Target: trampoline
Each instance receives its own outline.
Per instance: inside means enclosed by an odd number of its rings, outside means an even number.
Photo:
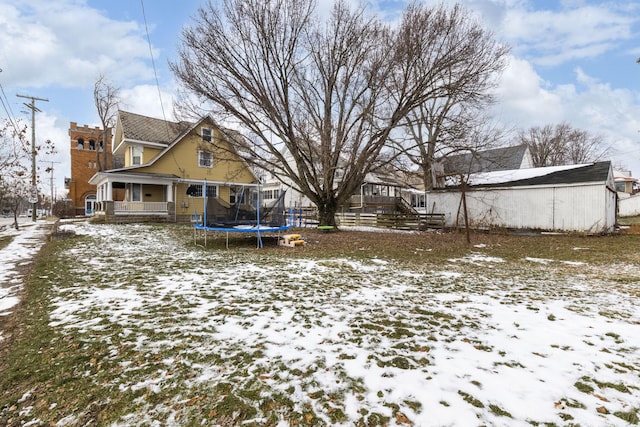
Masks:
[[[231,188],[233,195],[233,203],[226,203],[216,197],[210,197],[206,182],[204,182],[202,192],[204,200],[204,211],[201,221],[194,222],[194,243],[196,242],[198,230],[204,234],[204,246],[207,246],[207,232],[226,232],[226,248],[229,248],[229,233],[256,233],[258,249],[263,247],[262,234],[267,233],[277,233],[279,238],[280,232],[288,230],[291,226],[288,222],[285,214],[284,203],[285,190],[281,192],[278,198],[274,202],[261,207],[260,188],[259,184],[242,184]],[[192,187],[188,187],[187,193],[193,192]],[[198,217],[197,213],[193,216]]]

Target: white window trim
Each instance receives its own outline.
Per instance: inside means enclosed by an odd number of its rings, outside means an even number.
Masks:
[[[206,127],[202,127],[201,130],[201,134],[203,141],[211,143],[213,140],[213,129]],[[205,136],[205,131],[209,132],[207,133],[209,134]]]
[[[198,166],[202,168],[213,168],[214,159],[213,158],[213,153],[209,151],[203,150],[199,150],[198,153]],[[209,161],[209,165],[204,165],[202,161],[203,159],[202,155],[205,153],[208,154],[210,157]]]
[[[219,191],[218,186],[219,185],[207,184],[207,192],[213,191],[216,194],[213,196],[208,196],[214,198],[218,198]],[[200,195],[192,196],[190,195],[187,197],[192,198],[204,198],[204,185],[202,184],[192,184],[200,187]],[[210,190],[213,188],[215,190]]]
[[[141,165],[142,161],[143,147],[137,146],[136,147],[135,145],[130,147],[130,159],[131,165]],[[134,159],[135,159],[136,155],[135,157],[136,150],[139,150],[139,163],[135,163]]]
[[[141,202],[142,200],[143,187],[142,184],[135,183],[131,183],[131,201],[134,202]],[[136,200],[136,195],[134,189],[135,188],[139,188],[139,193],[138,191],[137,198],[139,200]]]

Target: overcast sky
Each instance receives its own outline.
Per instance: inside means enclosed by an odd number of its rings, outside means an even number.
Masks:
[[[42,112],[36,115],[37,141],[51,140],[55,142],[59,154],[41,161],[54,161],[56,185],[62,191],[63,178],[69,176],[69,121],[95,126],[99,124],[92,97],[93,85],[99,75],[103,74],[121,89],[124,110],[161,118],[172,119],[172,103],[175,92],[175,80],[168,68],[168,61],[175,61],[182,28],[191,24],[197,9],[206,0],[0,0],[0,79],[1,91],[0,119],[10,115],[30,122],[30,114],[16,94],[45,98],[50,101],[35,103]],[[640,67],[635,61],[640,55],[640,2],[571,0],[558,1],[496,0],[461,0],[462,4],[477,14],[498,40],[512,47],[509,65],[500,80],[495,118],[509,128],[525,128],[566,121],[573,126],[602,136],[611,150],[611,160],[630,169],[635,177],[640,177]],[[371,0],[370,7],[389,20],[394,20],[407,2],[403,0]],[[327,9],[329,1],[319,0],[321,9]]]

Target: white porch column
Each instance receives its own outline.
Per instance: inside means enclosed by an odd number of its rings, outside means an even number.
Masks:
[[[107,181],[106,192],[107,192],[106,196],[106,200],[109,201],[113,201],[113,190],[112,183],[111,181]]]
[[[103,201],[103,185],[98,185],[97,188],[96,201],[99,202]]]
[[[173,184],[167,184],[166,187],[166,198],[167,202],[173,202]]]

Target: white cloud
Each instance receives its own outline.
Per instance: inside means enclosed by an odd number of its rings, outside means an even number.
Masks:
[[[555,121],[558,116],[562,115],[562,102],[558,94],[544,88],[545,83],[529,62],[511,56],[509,63],[502,76],[496,95],[499,101],[496,107],[499,120],[506,121],[518,127],[526,127],[536,125],[541,122]]]
[[[149,49],[139,24],[133,21],[115,21],[81,2],[70,0],[61,0],[54,2],[46,0],[25,0],[19,3],[0,5],[0,45],[2,49],[0,56],[3,72],[3,84],[26,87],[44,87],[50,85],[73,87],[91,85],[99,73],[108,74],[115,80],[124,82],[143,77],[152,77],[152,71],[146,63],[149,56]]]
[[[500,32],[505,39],[517,47],[518,53],[532,58],[535,63],[548,66],[561,64],[573,59],[596,57],[616,47],[618,42],[633,38],[632,25],[635,21],[627,15],[627,11],[613,9],[609,3],[596,6],[582,6],[560,10],[531,10],[525,7],[512,8],[507,11],[503,19]]]
[[[60,118],[54,115],[43,112],[36,113],[36,146],[42,147],[36,158],[37,173],[39,181],[39,185],[40,191],[48,195],[50,194],[51,179],[51,173],[45,171],[48,167],[53,167],[54,188],[54,192],[59,196],[67,193],[64,189],[64,177],[68,177],[70,172],[69,139],[68,131],[69,123],[62,123]],[[46,140],[52,141],[56,151],[52,154],[45,154],[44,149]],[[32,133],[30,125],[26,137],[27,144],[31,144]],[[31,121],[29,112],[29,118],[21,118],[21,123],[29,125]],[[31,170],[31,164],[30,159],[27,161],[29,170]]]
[[[633,91],[626,89],[615,89],[609,84],[586,74],[580,67],[575,69],[573,83],[554,86],[540,78],[529,61],[517,58],[512,58],[502,77],[497,92],[498,102],[495,108],[496,116],[505,126],[523,129],[566,121],[575,128],[583,129],[595,134],[603,136],[606,146],[610,147],[611,160],[616,164],[621,164],[634,171],[634,176],[640,175],[640,138],[638,132],[640,128],[640,106]]]
[[[147,85],[139,85],[129,89],[121,90],[120,94],[122,101],[120,108],[124,110],[146,115],[147,116],[169,120],[174,120],[173,107],[175,91],[161,90],[161,96],[158,92],[157,86]],[[162,103],[160,100],[160,95],[162,98]]]

